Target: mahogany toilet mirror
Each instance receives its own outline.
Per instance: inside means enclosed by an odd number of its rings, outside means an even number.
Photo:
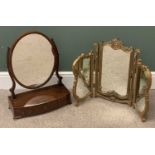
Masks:
[[[58,74],[59,64],[59,56],[57,48],[55,43],[53,39],[50,39],[45,35],[39,32],[30,32],[25,34],[18,38],[11,48],[8,48],[8,55],[7,59],[8,71],[12,81],[12,87],[10,88],[11,96],[9,96],[9,108],[13,111],[14,118],[19,118],[39,114],[47,112],[53,110],[70,103],[70,94],[66,87],[62,83],[62,77]],[[53,76],[54,72],[55,72],[58,79],[58,83],[52,86],[45,86]],[[17,94],[15,93],[16,83],[23,87],[32,90]]]

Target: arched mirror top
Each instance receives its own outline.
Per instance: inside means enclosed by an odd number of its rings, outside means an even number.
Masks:
[[[134,51],[132,47],[126,47],[120,39],[116,38],[112,39],[111,41],[107,42],[102,42],[103,49],[104,47],[108,47],[114,50],[121,51],[126,52],[124,53],[129,53],[129,54]],[[137,50],[139,49],[136,49],[135,52],[141,52]]]

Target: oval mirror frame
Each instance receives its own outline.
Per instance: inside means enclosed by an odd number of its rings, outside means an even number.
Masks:
[[[26,33],[20,36],[15,42],[12,46],[12,47],[8,49],[8,69],[11,76],[11,77],[13,84],[12,89],[15,89],[15,82],[16,81],[18,84],[25,88],[30,89],[35,89],[39,88],[43,86],[50,80],[53,75],[54,72],[57,71],[58,71],[59,61],[57,48],[53,39],[49,39],[45,34],[38,32],[30,32]],[[31,35],[32,34],[37,34],[43,37],[50,43],[51,47],[51,54],[53,54],[54,59],[53,68],[48,78],[42,83],[41,84],[28,86],[22,83],[18,78],[19,77],[16,77],[13,67],[12,61],[13,55],[14,50],[16,46],[19,42],[21,40],[25,37],[29,35]],[[59,76],[57,72],[56,74]],[[15,81],[13,80],[15,79]]]

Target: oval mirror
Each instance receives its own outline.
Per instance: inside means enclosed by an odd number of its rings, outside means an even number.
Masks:
[[[12,49],[11,62],[12,73],[17,82],[21,85],[26,88],[32,89],[41,87],[42,86],[48,82],[52,75],[54,71],[55,61],[55,57],[52,45],[52,43],[48,37],[40,33],[36,32],[32,32],[24,35],[17,40],[14,45]]]

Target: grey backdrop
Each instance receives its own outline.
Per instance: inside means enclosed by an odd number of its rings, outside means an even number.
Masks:
[[[13,42],[22,34],[26,32],[33,31],[39,31],[54,39],[57,45],[59,51],[60,59],[60,70],[63,71],[70,71],[73,60],[82,52],[88,53],[86,52],[93,47],[93,43],[96,42],[104,40],[105,41],[111,40],[112,38],[117,37],[124,41],[127,46],[132,46],[136,48],[140,48],[142,52],[141,54],[141,58],[142,58],[144,63],[145,63],[149,66],[151,70],[155,70],[155,34],[155,27],[125,27],[127,26],[121,27],[122,26],[117,27],[111,26],[113,27],[107,27],[101,26],[103,27],[89,26],[66,26],[68,27],[62,26],[50,26],[46,27],[46,26],[41,27],[33,26],[18,26],[20,27],[14,26],[16,27],[8,26],[1,26],[0,29],[0,71],[5,71],[7,70],[6,63],[6,59],[7,47],[12,45]]]

